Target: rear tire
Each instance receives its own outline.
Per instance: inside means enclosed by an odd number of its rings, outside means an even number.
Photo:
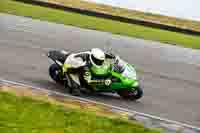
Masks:
[[[64,83],[64,81],[60,78],[60,74],[61,72],[60,67],[56,64],[52,64],[49,68],[49,74],[50,76],[55,82],[63,85]]]
[[[132,100],[136,100],[140,99],[143,95],[143,89],[139,87],[134,90],[130,90],[124,89],[125,90],[120,90],[117,92],[122,98]]]

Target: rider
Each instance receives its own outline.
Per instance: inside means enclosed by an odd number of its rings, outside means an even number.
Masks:
[[[63,66],[63,72],[66,73],[68,72],[68,78],[70,78],[69,83],[70,81],[69,86],[73,95],[80,95],[80,85],[81,83],[74,79],[73,75],[71,74],[74,72],[70,72],[70,68],[72,70],[77,68],[81,68],[82,69],[77,69],[80,74],[81,72],[80,76],[82,77],[84,86],[89,86],[93,84],[104,84],[108,86],[110,85],[112,81],[109,79],[101,80],[103,79],[92,79],[92,74],[90,70],[91,67],[94,66],[98,69],[101,69],[102,65],[103,66],[105,59],[110,58],[112,59],[115,58],[112,54],[108,54],[104,53],[101,49],[97,48],[94,48],[90,50],[85,52],[83,52],[70,54],[66,60]],[[80,77],[77,78],[80,79]],[[76,71],[75,73],[77,73]]]

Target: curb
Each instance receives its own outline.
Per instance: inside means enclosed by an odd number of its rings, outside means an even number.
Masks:
[[[103,106],[111,109],[111,111],[117,113],[121,113],[128,114],[128,119],[131,120],[137,121],[144,124],[145,127],[150,128],[159,128],[164,130],[165,132],[170,133],[200,133],[200,128],[190,125],[182,123],[175,121],[170,120],[163,118],[162,118],[148,114],[138,112],[122,108],[98,102],[84,98],[74,96],[46,89],[34,86],[28,85],[21,83],[13,81],[11,81],[3,79],[0,78],[0,84],[17,85],[30,88],[34,90],[38,90],[40,91],[47,92],[49,96],[50,95],[59,96],[63,98],[70,98],[74,100],[78,100],[78,101],[91,103]]]

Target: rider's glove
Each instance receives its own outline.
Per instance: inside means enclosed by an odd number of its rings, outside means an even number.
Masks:
[[[105,83],[106,86],[110,86],[112,82],[110,79],[106,79],[104,83]]]

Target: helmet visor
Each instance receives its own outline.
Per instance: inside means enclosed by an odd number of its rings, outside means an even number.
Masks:
[[[101,66],[104,62],[104,60],[102,60],[96,59],[92,54],[92,59],[95,64],[99,66]]]

